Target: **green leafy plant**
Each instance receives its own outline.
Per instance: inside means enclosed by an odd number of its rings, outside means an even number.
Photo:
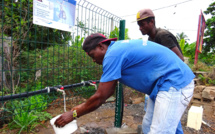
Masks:
[[[203,84],[206,85],[211,86],[215,85],[215,66],[212,71],[207,74],[202,75],[200,74],[199,73],[198,77]]]
[[[13,120],[13,121],[8,124],[10,129],[14,129],[14,128],[18,129],[16,128],[20,129],[18,133],[20,134],[22,131],[26,131],[28,132],[32,131],[32,129],[40,123],[36,122],[37,118],[37,116],[33,115],[33,113],[32,112],[22,111],[22,113],[18,113],[17,110],[14,110],[15,117],[14,115]]]
[[[33,111],[34,116],[36,116],[38,121],[44,121],[52,118],[51,114],[46,112],[47,111],[43,112]]]
[[[210,79],[209,77],[208,83],[211,85],[215,85],[215,79]]]
[[[114,30],[110,32],[110,34],[109,38],[118,38],[119,40],[119,28],[115,26]],[[131,39],[130,38],[128,35],[128,30],[126,27],[125,32],[125,40]]]
[[[192,65],[194,62],[195,56],[196,44],[195,42],[190,44],[187,43],[186,45],[183,39],[180,41],[180,46],[182,50],[184,56],[188,57],[189,59],[189,61]],[[211,66],[215,65],[215,54],[213,52],[209,52],[207,53],[198,53],[198,62],[205,64],[207,66]]]
[[[23,131],[31,132],[38,124],[42,124],[39,122],[42,121],[53,118],[52,117],[51,114],[48,113],[43,111],[44,110],[47,108],[47,102],[46,95],[37,95],[21,100],[14,100],[13,102],[9,102],[7,105],[7,110],[4,111],[7,111],[13,114],[12,119],[8,126],[11,129],[19,128],[20,129],[19,132],[20,133]],[[36,87],[39,88],[39,87],[40,86]]]
[[[206,76],[205,78],[204,76],[200,74],[198,77],[199,77],[201,82],[203,82],[204,86],[205,85],[207,84],[206,80]]]

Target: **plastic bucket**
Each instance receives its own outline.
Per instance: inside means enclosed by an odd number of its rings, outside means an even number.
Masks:
[[[56,134],[70,134],[76,131],[78,127],[77,126],[77,122],[78,121],[74,120],[66,125],[62,128],[59,128],[54,125],[55,120],[61,116],[62,115],[59,115],[55,117],[50,120],[50,123],[54,129],[55,133]]]

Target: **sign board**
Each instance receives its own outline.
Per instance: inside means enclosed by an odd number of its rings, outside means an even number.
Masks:
[[[194,64],[196,64],[198,59],[198,53],[201,53],[202,51],[203,40],[205,27],[206,27],[205,19],[203,13],[201,12],[199,16],[199,21],[197,35],[196,48],[195,55],[195,59]]]
[[[75,15],[76,1],[74,0],[33,0],[33,24],[35,24],[51,28],[53,28],[65,31],[71,32],[72,30],[72,26],[74,26],[75,22]]]
[[[200,52],[202,52],[203,39],[205,27],[206,25],[204,17],[202,13],[202,11],[199,18],[199,23],[197,37],[197,44],[195,45],[199,45],[197,47],[198,52],[202,53]]]

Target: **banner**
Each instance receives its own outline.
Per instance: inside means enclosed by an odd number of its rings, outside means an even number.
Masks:
[[[203,42],[204,32],[206,25],[204,16],[202,12],[202,10],[199,16],[199,21],[197,35],[196,48],[195,55],[195,59],[194,64],[196,64],[198,59],[198,53],[202,53],[202,48]]]
[[[202,50],[203,40],[204,32],[206,25],[204,15],[203,16],[202,11],[199,18],[198,32],[197,35],[197,45],[196,43],[198,52],[200,52],[201,54]]]
[[[72,30],[72,26],[76,25],[75,24],[75,15],[76,1],[74,0],[34,0],[33,3],[33,24],[35,24],[51,28],[53,28],[65,31],[71,32]]]

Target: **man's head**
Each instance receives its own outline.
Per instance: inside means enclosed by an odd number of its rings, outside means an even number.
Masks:
[[[154,17],[155,18],[154,14],[151,9],[143,9],[138,12],[136,18],[137,16],[137,24],[139,25],[139,29],[143,35],[147,35],[145,34],[149,35],[151,32],[151,31],[155,26],[155,21]]]
[[[82,47],[85,52],[92,58],[95,63],[96,61],[96,63],[101,65],[103,61],[104,56],[111,41],[115,41],[118,39],[116,38],[107,39],[103,34],[99,33],[95,33],[90,35],[85,39],[85,40]]]

